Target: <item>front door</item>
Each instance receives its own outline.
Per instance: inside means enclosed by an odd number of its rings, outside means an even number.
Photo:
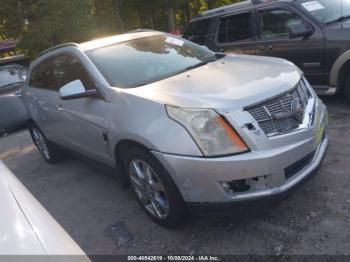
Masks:
[[[59,120],[57,124],[59,136],[68,144],[68,147],[78,152],[102,162],[109,164],[113,163],[113,156],[109,153],[107,123],[104,110],[109,104],[102,98],[98,97],[88,97],[79,99],[65,100],[60,99],[55,106],[60,115]],[[55,62],[55,73],[59,83],[58,90],[65,85],[79,79],[86,90],[96,89],[94,82],[85,68],[76,55],[68,53],[57,55]]]
[[[313,25],[299,14],[297,10],[291,9],[287,6],[282,5],[280,6],[276,5],[276,6],[258,9],[258,31],[259,37],[258,37],[256,54],[260,55],[276,57],[287,59],[297,65],[302,70],[309,81],[314,85],[323,85],[325,80],[324,77],[325,64],[324,57],[324,44],[322,32],[318,29],[317,25]],[[289,28],[292,26],[299,25],[302,24],[308,27],[312,27],[314,31],[312,35],[307,37],[301,37],[290,39],[289,34]]]

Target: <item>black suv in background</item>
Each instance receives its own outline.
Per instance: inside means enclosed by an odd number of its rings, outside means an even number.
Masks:
[[[309,81],[319,94],[334,94],[342,90],[350,101],[350,0],[253,0],[238,3],[207,11],[193,18],[183,37],[218,52],[251,54],[278,57],[286,59],[294,63],[302,70]]]

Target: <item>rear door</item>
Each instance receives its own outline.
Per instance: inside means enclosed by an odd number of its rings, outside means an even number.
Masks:
[[[316,25],[312,24],[313,23],[302,16],[296,9],[292,9],[290,6],[281,4],[276,4],[268,7],[263,7],[258,9],[258,33],[259,37],[257,43],[257,55],[272,56],[286,59],[294,63],[303,71],[310,82],[315,85],[322,85],[324,80],[324,46],[323,35]],[[302,24],[307,27],[311,27],[314,29],[314,33],[308,37],[302,37],[290,39],[289,34],[289,28],[294,25],[300,25]]]
[[[251,55],[255,55],[256,45],[256,35],[255,18],[255,14],[253,10],[247,10],[236,13],[223,16],[218,19],[216,27],[216,36],[213,43],[214,49],[216,51],[228,53],[253,54]]]

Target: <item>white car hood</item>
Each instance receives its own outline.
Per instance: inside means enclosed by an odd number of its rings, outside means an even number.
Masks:
[[[241,55],[227,55],[226,57],[200,67],[155,83],[136,88],[126,89],[122,91],[165,103],[183,107],[211,108],[224,109],[240,109],[248,105],[270,98],[286,91],[294,87],[300,80],[302,74],[298,68],[292,63],[282,59],[275,58]]]
[[[0,223],[0,255],[46,255],[50,261],[49,256],[58,255],[80,255],[74,257],[74,261],[89,261],[85,254],[75,242],[41,205],[22,184],[9,170],[0,160],[0,206],[1,210]]]

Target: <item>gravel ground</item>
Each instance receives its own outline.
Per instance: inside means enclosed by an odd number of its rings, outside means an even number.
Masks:
[[[59,165],[53,166],[44,163],[25,130],[0,138],[0,158],[76,241],[87,254],[243,254],[262,254],[266,255],[293,254],[303,255],[318,254],[336,255],[337,254],[350,255],[350,109],[350,105],[339,98],[323,98],[329,109],[331,142],[328,154],[320,171],[316,176],[285,201],[262,212],[252,213],[238,213],[232,218],[191,219],[184,225],[174,230],[165,229],[151,222],[138,205],[130,190],[125,191],[121,187],[117,176],[113,176],[113,172],[102,169],[72,157]]]

